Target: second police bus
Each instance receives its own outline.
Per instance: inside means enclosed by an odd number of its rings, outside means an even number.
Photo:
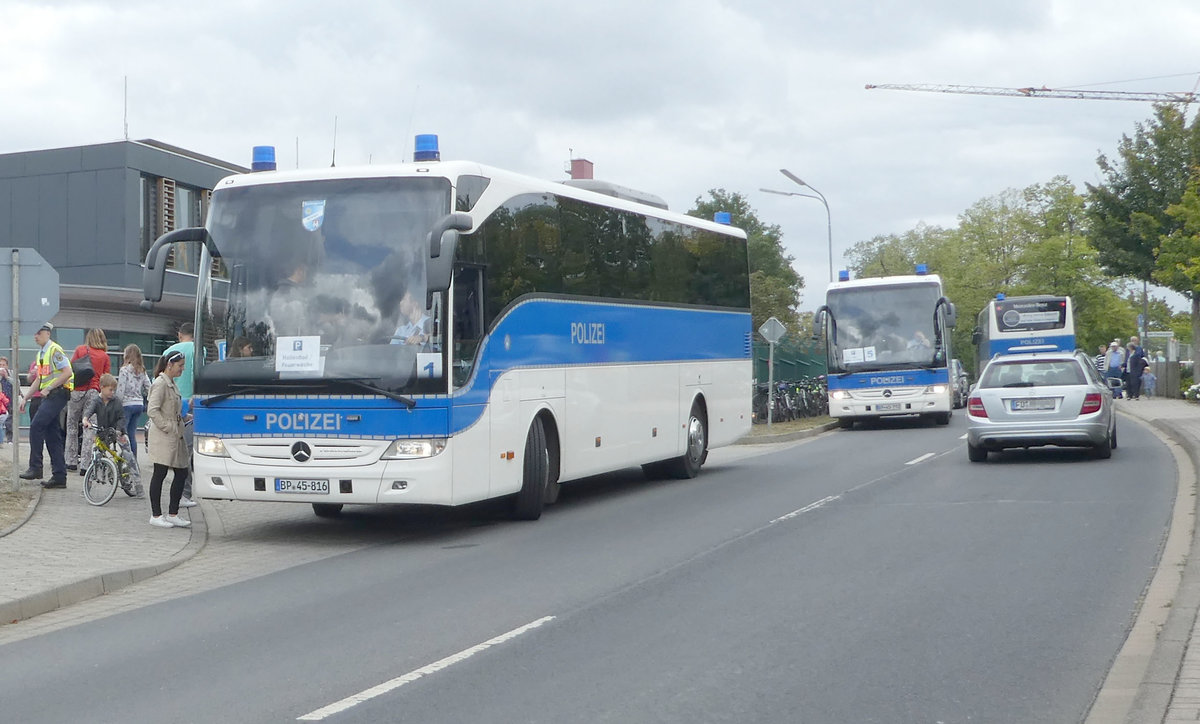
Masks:
[[[851,428],[856,421],[915,414],[940,424],[949,424],[953,401],[953,389],[949,372],[950,330],[956,324],[955,307],[944,295],[941,279],[921,264],[913,275],[850,280],[846,271],[839,273],[839,281],[829,284],[825,304],[818,310],[816,322],[822,327],[827,350],[829,413],[844,428]]]
[[[987,361],[997,354],[1019,352],[1022,347],[1049,345],[1059,351],[1074,351],[1076,346],[1073,304],[1070,296],[1038,295],[1007,297],[1001,292],[985,306],[978,315],[977,324],[971,339],[976,346],[977,360],[976,372],[980,372]]]
[[[695,477],[712,447],[730,444],[749,432],[752,383],[747,237],[737,228],[668,211],[655,197],[595,181],[587,188],[531,178],[474,163],[440,160],[435,136],[419,136],[414,163],[242,174],[218,182],[204,228],[179,230],[160,237],[147,256],[145,305],[161,299],[166,256],[180,241],[202,245],[201,274],[197,287],[194,419],[194,491],[202,498],[311,503],[319,516],[335,515],[346,504],[460,504],[508,496],[516,518],[534,519],[558,496],[560,482],[639,465],[651,476]]]

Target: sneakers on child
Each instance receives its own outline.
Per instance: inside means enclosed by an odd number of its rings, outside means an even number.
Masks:
[[[186,497],[180,499],[179,508],[187,508],[194,507],[198,504],[196,502]]]
[[[165,521],[170,525],[176,527],[189,527],[191,522],[176,515],[174,516],[169,514],[165,516]]]
[[[150,525],[157,527],[168,528],[176,527],[167,519],[165,519],[161,516],[151,516],[149,521]]]

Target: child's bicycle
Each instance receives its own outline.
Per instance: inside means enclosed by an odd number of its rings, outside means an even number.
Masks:
[[[92,459],[84,476],[84,496],[91,505],[101,506],[110,501],[119,487],[125,491],[127,495],[134,495],[129,461],[122,455],[118,441],[120,432],[112,428],[97,429],[92,452]]]

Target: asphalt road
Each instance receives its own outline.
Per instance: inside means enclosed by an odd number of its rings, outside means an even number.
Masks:
[[[716,453],[698,480],[646,483],[636,470],[572,485],[537,524],[500,521],[493,505],[449,512],[366,509],[340,523],[377,532],[377,545],[266,576],[0,646],[0,719],[24,722],[277,722],[309,716],[332,722],[962,722],[1069,722],[1082,720],[1132,622],[1140,595],[1153,574],[1175,492],[1174,466],[1166,448],[1141,428],[1122,419],[1119,448],[1108,462],[1066,450],[1010,452],[978,465],[966,460],[963,415],[946,428],[902,423],[825,435],[763,456]],[[255,538],[265,557],[288,541]]]

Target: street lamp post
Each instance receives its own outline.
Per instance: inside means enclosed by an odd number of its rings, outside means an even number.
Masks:
[[[827,236],[828,250],[829,282],[834,281],[832,266],[832,232],[831,215],[828,203],[823,194],[817,189],[808,184],[786,169],[780,169],[781,173],[798,185],[812,190],[816,195],[794,192],[787,192],[761,188],[760,191],[779,195],[813,198],[819,200],[825,208],[827,216]]]

